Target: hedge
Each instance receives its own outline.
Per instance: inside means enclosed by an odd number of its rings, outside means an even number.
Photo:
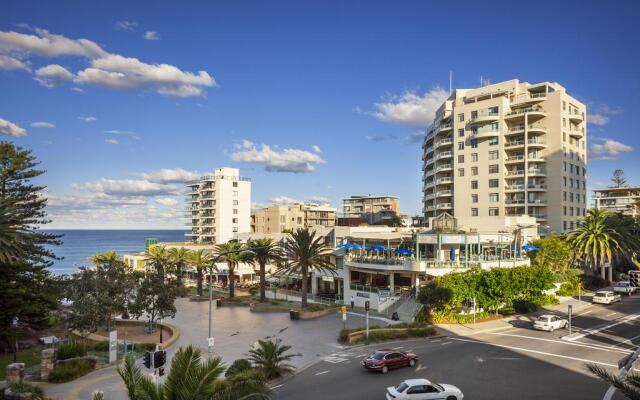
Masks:
[[[84,345],[77,343],[65,343],[58,346],[57,351],[57,360],[64,360],[77,357],[81,357],[86,355],[86,349]]]
[[[71,360],[68,362],[57,364],[50,373],[48,380],[49,382],[58,383],[68,382],[83,376],[92,371],[94,367],[90,361],[83,359],[79,359],[75,360]]]
[[[386,326],[369,326],[369,338],[362,337],[354,340],[350,340],[350,335],[356,333],[364,331],[364,327],[340,330],[338,340],[341,343],[346,343],[350,344],[359,343],[370,343],[398,339],[405,339],[417,337],[424,337],[436,335],[437,331],[431,325],[415,322],[413,323],[403,323]]]

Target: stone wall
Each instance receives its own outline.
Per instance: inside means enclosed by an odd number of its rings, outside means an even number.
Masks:
[[[45,381],[48,380],[50,373],[56,365],[57,357],[57,348],[50,348],[42,350],[41,357],[41,367],[40,369],[41,379]]]

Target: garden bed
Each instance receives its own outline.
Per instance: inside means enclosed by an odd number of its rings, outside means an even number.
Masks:
[[[258,313],[277,313],[279,312],[284,313],[288,313],[292,308],[299,307],[299,303],[281,301],[279,300],[271,300],[263,303],[257,302],[252,302],[250,305],[250,311]]]
[[[373,326],[369,327],[369,338],[366,337],[366,328],[342,329],[339,334],[338,341],[344,344],[353,344],[362,343],[366,344],[397,339],[405,339],[414,338],[435,336],[437,332],[436,328],[428,324],[420,323],[411,323],[409,324],[404,323],[391,325],[385,327]]]

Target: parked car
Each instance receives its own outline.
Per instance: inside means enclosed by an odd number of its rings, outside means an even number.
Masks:
[[[612,291],[599,291],[594,294],[592,301],[593,303],[604,304],[611,304],[615,302],[621,302],[621,295],[617,294]]]
[[[568,327],[568,320],[552,315],[546,314],[539,317],[534,323],[533,328],[535,329],[547,331],[552,332],[556,329],[560,329]]]
[[[615,293],[626,294],[630,296],[635,292],[637,288],[631,285],[632,284],[628,281],[619,281],[621,282],[616,282],[613,287],[613,290]]]
[[[454,400],[460,400],[464,398],[462,391],[458,388],[449,384],[445,384],[433,383],[426,379],[409,379],[404,381],[395,387],[388,387],[386,393],[386,400],[429,400],[433,399]]]
[[[389,350],[380,350],[375,352],[361,362],[362,366],[366,369],[375,371],[379,371],[385,374],[391,369],[408,366],[414,366],[417,361],[417,356],[412,353]]]

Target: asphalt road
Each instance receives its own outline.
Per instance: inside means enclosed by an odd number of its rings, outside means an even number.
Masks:
[[[421,377],[458,386],[468,399],[598,399],[602,399],[608,387],[585,370],[585,363],[596,363],[616,373],[618,369],[618,363],[630,354],[640,345],[640,295],[635,295],[611,306],[593,305],[574,315],[572,336],[567,330],[558,330],[552,333],[532,330],[530,322],[517,321],[514,325],[488,332],[464,336],[450,335],[441,338],[416,340],[354,348],[333,353],[276,387],[274,399],[383,399],[386,387],[399,384],[404,379]],[[395,370],[385,375],[365,371],[359,363],[366,355],[381,347],[411,351],[417,354],[420,361],[415,367]],[[613,399],[622,398],[618,393]],[[566,317],[562,312],[555,312]]]

